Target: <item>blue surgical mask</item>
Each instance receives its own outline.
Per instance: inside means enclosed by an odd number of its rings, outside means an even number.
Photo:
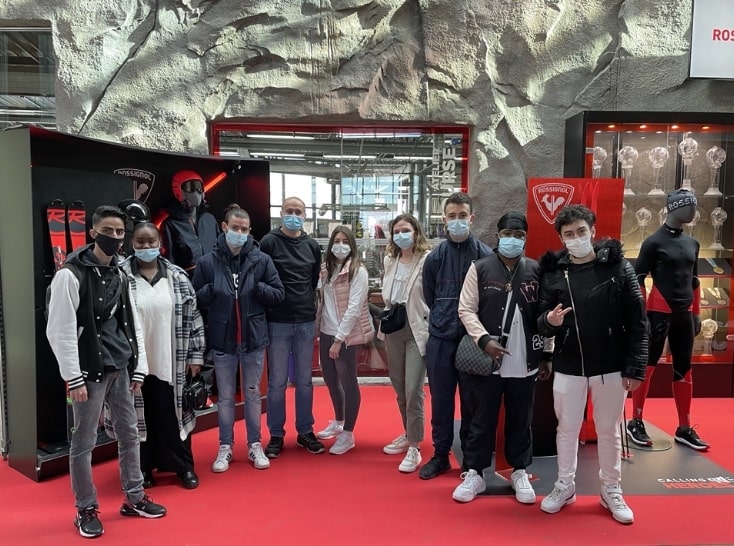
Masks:
[[[293,215],[284,215],[283,218],[283,226],[287,229],[291,231],[298,231],[303,228],[304,220],[301,216]]]
[[[228,229],[225,234],[226,241],[230,246],[235,247],[243,247],[247,241],[248,235],[247,233],[240,233],[230,229]]]
[[[413,245],[413,231],[409,232],[405,232],[394,234],[392,235],[392,239],[395,244],[401,249],[405,250],[409,248]]]
[[[453,236],[458,238],[465,237],[469,233],[470,227],[470,223],[468,219],[451,219],[453,220],[448,220],[447,225],[448,232]]]
[[[514,237],[500,237],[499,239],[498,250],[501,255],[507,258],[515,258],[521,255],[524,249],[525,244],[525,240]]]
[[[149,263],[155,261],[160,254],[160,250],[159,246],[154,248],[150,248],[134,249],[135,257],[144,262]]]

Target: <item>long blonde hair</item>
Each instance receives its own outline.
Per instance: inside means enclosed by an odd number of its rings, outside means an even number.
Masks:
[[[389,236],[387,250],[387,254],[395,259],[401,255],[401,250],[393,241],[392,236],[392,232],[394,225],[402,221],[406,221],[413,227],[414,233],[414,245],[413,252],[417,254],[421,254],[431,248],[418,221],[412,214],[406,213],[396,216],[389,224]]]

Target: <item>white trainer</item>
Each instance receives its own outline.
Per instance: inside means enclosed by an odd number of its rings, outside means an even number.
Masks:
[[[575,487],[575,483],[556,482],[555,486],[551,493],[544,498],[541,503],[541,510],[548,513],[558,513],[565,505],[574,503],[576,500]]]
[[[422,460],[422,458],[419,449],[416,447],[409,447],[405,456],[399,466],[399,472],[410,473],[416,471]]]
[[[396,438],[389,444],[383,448],[383,452],[387,454],[399,454],[407,452],[409,447],[409,443],[406,434],[402,434]]]
[[[632,510],[627,505],[623,497],[621,487],[617,484],[611,485],[603,485],[601,490],[600,499],[601,505],[609,510],[615,520],[621,523],[628,524],[633,523],[634,517]]]
[[[212,472],[219,473],[227,471],[229,467],[229,463],[232,457],[232,451],[231,446],[226,444],[222,444],[219,448],[217,456],[211,468]]]
[[[487,486],[484,477],[471,468],[470,470],[461,474],[462,483],[455,488],[452,497],[455,501],[466,503],[474,500],[477,495],[485,491]]]
[[[254,468],[259,469],[266,469],[270,467],[270,461],[264,453],[263,448],[261,442],[254,442],[250,447],[248,451],[248,458],[253,464]]]
[[[517,501],[524,504],[534,504],[536,501],[536,496],[528,475],[524,469],[517,469],[511,475],[511,482]]]
[[[330,439],[335,437],[343,431],[343,422],[336,421],[334,420],[330,420],[326,428],[318,432],[316,435],[319,439]]]
[[[345,453],[351,449],[355,447],[355,444],[353,432],[349,431],[342,431],[337,435],[335,443],[332,446],[329,451],[332,454],[336,455],[340,455]]]

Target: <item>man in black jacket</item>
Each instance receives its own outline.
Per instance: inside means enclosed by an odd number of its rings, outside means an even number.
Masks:
[[[553,514],[576,500],[574,481],[577,463],[578,438],[589,391],[593,402],[593,415],[598,437],[598,452],[601,486],[601,504],[611,512],[614,519],[622,523],[632,523],[634,518],[622,495],[621,483],[621,444],[620,425],[627,393],[636,389],[644,378],[648,349],[644,303],[634,270],[623,257],[621,243],[611,239],[592,246],[596,216],[592,211],[580,205],[570,205],[561,211],[555,221],[555,228],[567,250],[557,253],[547,253],[541,260],[541,274],[538,331],[543,336],[555,336],[553,393],[555,411],[558,421],[556,441],[558,454],[558,476],[553,491],[541,502],[541,510]]]

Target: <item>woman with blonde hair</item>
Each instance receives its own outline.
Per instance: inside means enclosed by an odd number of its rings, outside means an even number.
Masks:
[[[405,308],[405,320],[399,329],[385,335],[390,379],[396,394],[404,432],[382,450],[388,454],[407,453],[398,468],[402,472],[414,472],[421,463],[420,444],[424,434],[424,386],[426,371],[424,359],[428,334],[428,320],[429,310],[424,298],[422,284],[422,272],[424,261],[430,250],[430,246],[417,219],[412,214],[401,214],[392,220],[389,227],[390,238],[385,258],[382,295],[387,310],[403,304]]]

